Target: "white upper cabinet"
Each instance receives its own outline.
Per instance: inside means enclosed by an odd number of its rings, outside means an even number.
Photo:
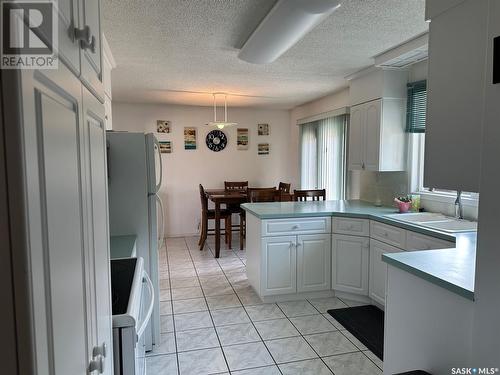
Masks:
[[[101,38],[100,7],[100,0],[81,0],[80,6],[82,10],[80,17],[82,30],[88,30],[88,41],[81,41],[82,53],[82,71],[81,78],[83,83],[104,103],[104,87],[103,83],[101,46],[102,42]]]
[[[78,25],[79,16],[78,9],[78,4],[77,0],[58,0],[58,36],[59,56],[60,60],[78,77],[80,74],[80,47],[79,42],[74,38],[75,25]]]
[[[406,162],[405,152],[406,148],[406,141],[404,120],[405,106],[405,99],[382,98],[351,107],[351,113],[349,129],[349,149],[348,164],[349,170],[392,171],[400,171],[405,170]]]
[[[456,1],[426,0],[427,15],[431,21],[429,31],[428,93],[424,177],[424,186],[466,191],[479,192],[479,178],[485,80],[492,78],[485,76],[486,51],[488,43],[488,0],[476,0]]]

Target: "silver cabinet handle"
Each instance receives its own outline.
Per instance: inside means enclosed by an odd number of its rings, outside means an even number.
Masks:
[[[104,359],[107,355],[107,348],[106,343],[104,343],[100,346],[95,346],[93,349],[93,356],[94,358],[100,355],[104,357]]]
[[[95,36],[92,35],[90,28],[87,24],[83,29],[75,28],[74,31],[74,36],[75,40],[79,41],[80,43],[81,48],[85,50],[89,50],[93,53],[97,52],[96,51],[96,40]]]
[[[90,360],[88,371],[90,373],[97,371],[101,374],[104,372],[104,360],[102,356],[98,356],[97,358],[91,361]]]

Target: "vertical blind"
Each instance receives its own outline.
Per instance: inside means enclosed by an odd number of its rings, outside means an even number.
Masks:
[[[420,81],[407,84],[407,125],[406,130],[410,133],[425,133],[426,117],[427,89],[425,80]]]
[[[331,200],[344,199],[345,195],[345,136],[347,117],[346,115],[342,115],[324,119],[301,125],[301,189],[326,189],[326,199]]]

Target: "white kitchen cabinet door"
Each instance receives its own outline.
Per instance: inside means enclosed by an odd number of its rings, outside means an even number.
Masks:
[[[406,140],[404,117],[405,112],[404,99],[381,98],[351,107],[349,130],[349,153],[348,164],[349,170],[394,171],[405,170]]]
[[[349,170],[363,170],[364,150],[364,136],[365,118],[366,116],[363,105],[358,105],[351,108],[349,124],[349,136],[348,159]]]
[[[86,329],[89,310],[86,295],[85,261],[86,239],[84,234],[85,220],[81,181],[83,171],[80,162],[80,141],[82,132],[81,113],[81,84],[63,65],[56,71],[23,71],[22,84],[23,131],[26,138],[25,153],[28,183],[28,205],[27,220],[29,220],[30,264],[33,291],[33,316],[36,332],[34,340],[37,359],[37,372],[60,374],[87,374],[90,357],[88,346],[90,332]]]
[[[104,106],[87,90],[83,88],[84,141],[84,145],[87,174],[87,205],[89,214],[88,231],[89,239],[88,260],[92,266],[88,268],[93,272],[87,276],[93,281],[92,292],[88,295],[95,307],[95,315],[92,315],[93,321],[94,336],[92,343],[93,351],[100,351],[103,363],[103,375],[113,375],[112,346],[112,321],[109,242],[107,185],[106,147],[104,123]]]
[[[331,262],[331,257],[330,234],[318,234],[314,235],[299,235],[297,238],[297,292],[306,292],[330,290],[331,270],[330,266]]]
[[[75,27],[77,27],[79,17],[78,0],[60,0],[57,2],[58,16],[58,38],[59,58],[76,76],[80,76],[80,46],[78,41],[74,37]]]
[[[365,114],[364,141],[364,162],[363,169],[374,171],[379,171],[379,158],[382,146],[381,141],[381,118],[382,100],[375,100],[365,104],[364,110]]]
[[[479,192],[480,163],[485,94],[485,80],[491,80],[491,76],[485,72],[486,53],[488,45],[488,30],[489,0],[465,0],[433,16],[429,25],[429,56],[427,90],[427,106],[424,171],[424,186],[446,189]],[[428,6],[440,6],[441,0],[427,0]]]
[[[370,298],[382,305],[385,305],[386,291],[387,264],[382,259],[382,255],[386,253],[395,253],[403,251],[400,249],[376,240],[370,239],[370,261],[369,294]]]
[[[334,290],[368,296],[369,272],[370,246],[370,238],[345,235],[338,235],[334,234],[332,237],[332,287]]]
[[[104,102],[104,89],[102,69],[101,27],[100,0],[80,0],[81,15],[80,16],[81,28],[88,27],[91,33],[93,46],[86,46],[82,44],[81,71],[82,71],[81,78],[83,83],[99,98],[101,102]]]
[[[279,237],[272,237],[262,238],[262,255],[261,294],[263,296],[286,294],[293,294],[297,292],[297,272],[296,245],[297,236],[281,236]]]

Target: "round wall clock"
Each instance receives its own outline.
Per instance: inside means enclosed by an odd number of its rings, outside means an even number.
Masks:
[[[221,151],[222,150],[226,147],[227,142],[227,138],[225,134],[225,133],[220,130],[212,130],[207,134],[206,139],[206,144],[209,149],[215,152]]]

